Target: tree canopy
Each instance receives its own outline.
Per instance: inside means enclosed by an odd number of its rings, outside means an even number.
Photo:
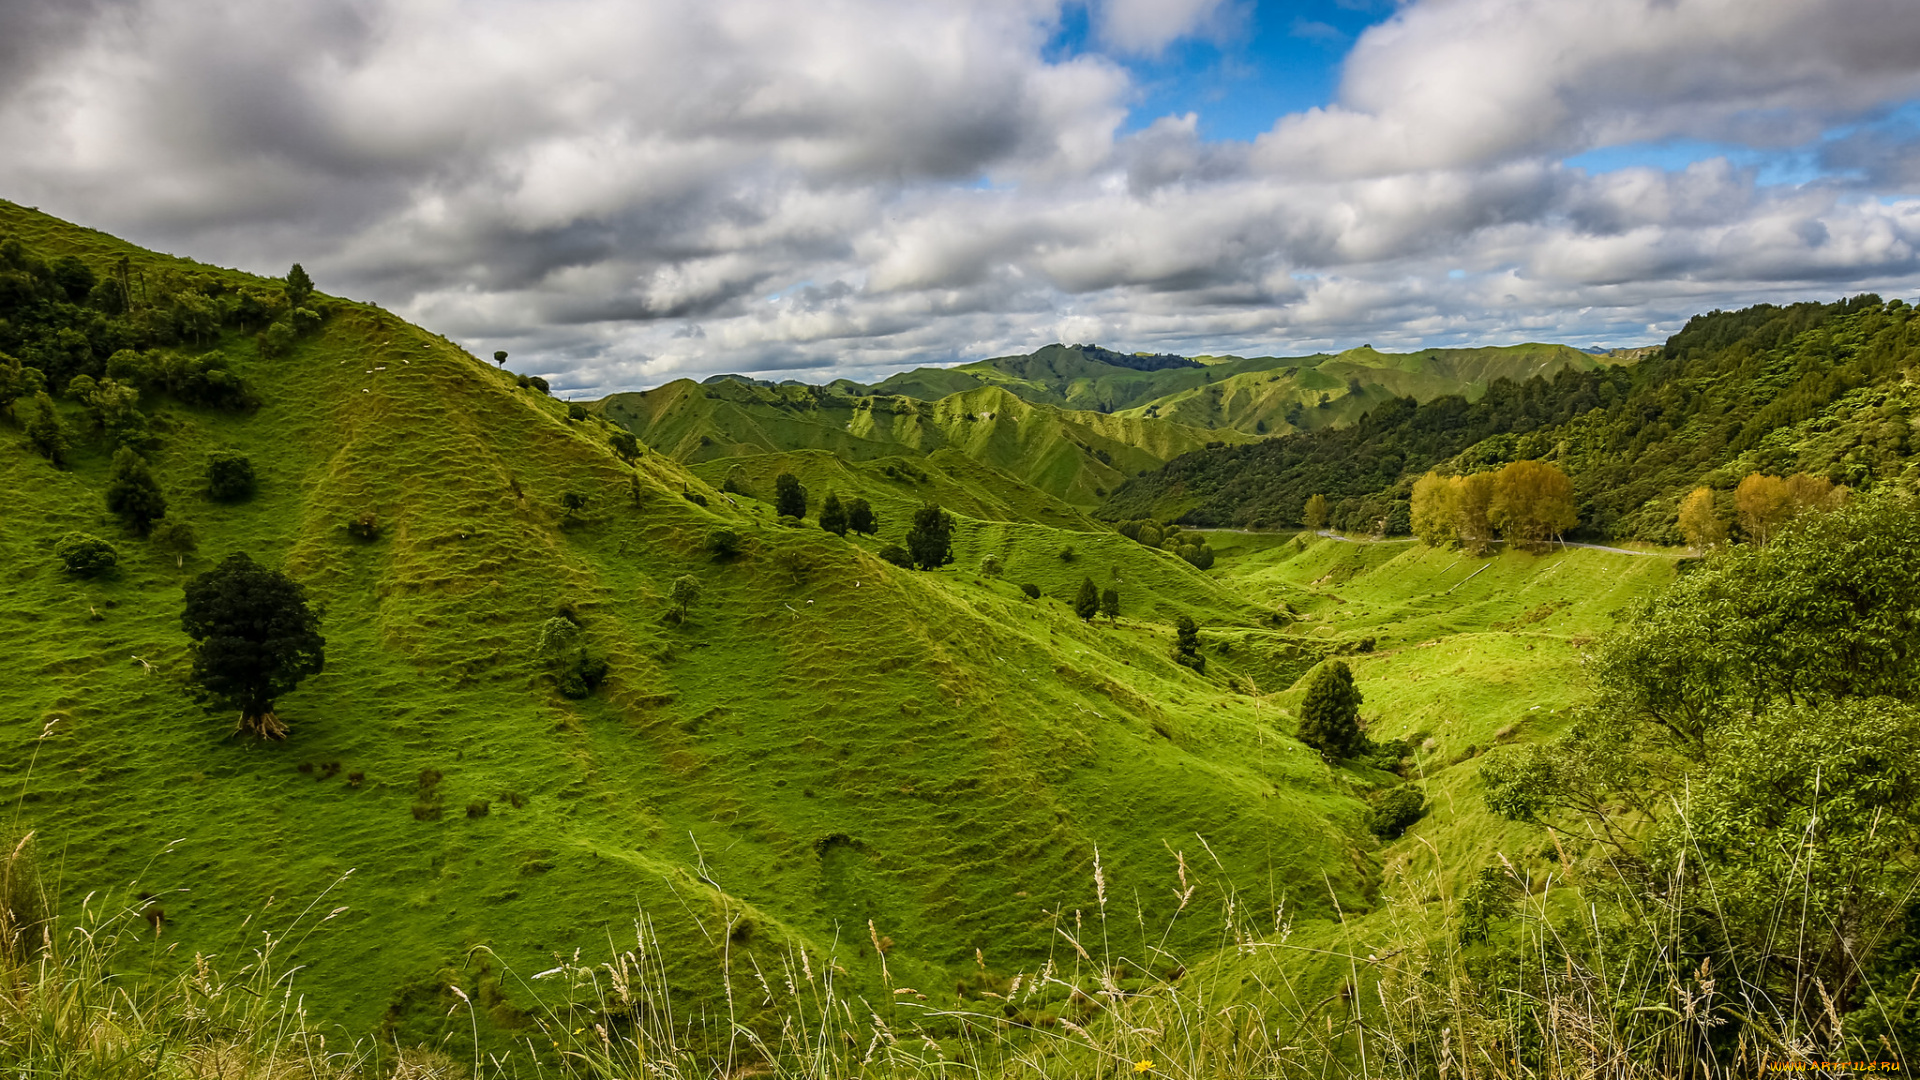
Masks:
[[[933,570],[953,562],[952,541],[953,517],[935,503],[924,503],[915,513],[912,525],[906,537],[906,549],[914,565],[923,570]]]
[[[778,515],[799,518],[805,518],[808,506],[806,490],[793,474],[783,472],[775,478],[775,508]]]
[[[287,730],[275,713],[275,702],[307,677],[324,670],[325,642],[319,631],[320,619],[309,607],[303,587],[282,572],[256,564],[245,554],[235,553],[187,585],[181,626],[194,642],[190,680],[198,697],[212,710],[239,709],[238,730],[264,738],[284,738]]]
[[[1331,760],[1353,757],[1364,748],[1366,739],[1359,725],[1359,708],[1363,698],[1345,661],[1336,659],[1322,666],[1310,682],[1300,709],[1299,739]]]

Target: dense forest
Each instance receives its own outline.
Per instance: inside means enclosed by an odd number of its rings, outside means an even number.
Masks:
[[[1735,488],[1747,474],[1809,473],[1859,490],[1899,476],[1909,465],[1912,401],[1900,377],[1916,359],[1911,306],[1868,294],[1831,304],[1766,305],[1696,316],[1655,355],[1636,366],[1493,384],[1478,402],[1447,396],[1422,405],[1405,398],[1376,409],[1352,428],[1306,432],[1248,445],[1196,451],[1121,486],[1100,513],[1110,519],[1157,517],[1200,526],[1281,527],[1300,524],[1307,499],[1322,494],[1329,502],[1328,524],[1343,531],[1410,532],[1412,485],[1423,472],[1473,473],[1521,460],[1547,460],[1561,466],[1574,480],[1582,535],[1676,542],[1679,500],[1701,484],[1713,489],[1729,517]]]

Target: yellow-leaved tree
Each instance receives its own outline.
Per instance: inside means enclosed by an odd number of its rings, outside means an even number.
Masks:
[[[1689,546],[1699,551],[1706,551],[1719,546],[1727,540],[1728,525],[1719,518],[1713,489],[1699,486],[1681,501],[1678,516],[1678,526]]]
[[[1495,473],[1488,519],[1509,542],[1535,547],[1575,526],[1578,520],[1571,481],[1556,465],[1538,461],[1515,461]]]
[[[1434,547],[1449,547],[1461,540],[1459,478],[1451,478],[1429,471],[1414,483],[1411,500],[1411,529],[1415,536]]]

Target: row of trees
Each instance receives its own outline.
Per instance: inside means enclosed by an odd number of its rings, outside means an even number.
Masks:
[[[1850,490],[1824,477],[1798,473],[1783,478],[1756,473],[1744,477],[1731,495],[1736,520],[1745,537],[1762,547],[1783,527],[1805,512],[1837,509],[1847,501]],[[1721,499],[1711,487],[1694,488],[1681,502],[1677,524],[1686,542],[1697,550],[1706,551],[1728,542],[1731,530],[1721,508]]]
[[[1498,537],[1524,546],[1537,546],[1573,528],[1579,521],[1571,481],[1555,464],[1537,461],[1515,461],[1498,470],[1450,477],[1429,471],[1414,484],[1411,505],[1412,533],[1435,547],[1458,544],[1477,554],[1489,549]]]

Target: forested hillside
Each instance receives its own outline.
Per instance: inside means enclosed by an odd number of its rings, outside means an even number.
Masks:
[[[1636,365],[1495,384],[1478,403],[1452,395],[1421,404],[1409,398],[1385,404],[1348,429],[1318,431],[1190,454],[1121,487],[1099,513],[1110,520],[1152,517],[1189,523],[1277,528],[1300,523],[1307,499],[1324,494],[1334,528],[1405,533],[1412,485],[1428,469],[1472,473],[1520,460],[1554,461],[1574,479],[1582,527],[1591,536],[1676,543],[1679,499],[1702,484],[1720,493],[1722,516],[1733,518],[1732,490],[1748,474],[1810,473],[1856,488],[1906,476],[1911,464],[1911,420],[1915,403],[1910,376],[1920,355],[1906,304],[1866,295],[1830,304],[1768,305],[1696,316],[1656,354]]]

